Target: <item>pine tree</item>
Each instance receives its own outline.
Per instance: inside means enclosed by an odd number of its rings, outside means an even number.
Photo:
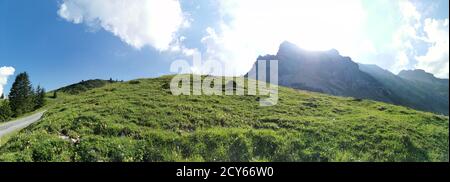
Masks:
[[[5,98],[3,93],[0,97],[0,99],[5,99]]]
[[[4,122],[10,119],[13,114],[10,108],[8,101],[6,100],[7,101],[0,102],[0,122]]]
[[[18,74],[14,82],[10,91],[9,97],[9,101],[10,107],[15,117],[23,114],[32,110],[34,106],[33,101],[33,93],[32,86],[30,82],[28,74],[25,72]]]
[[[45,104],[45,89],[39,86],[38,86],[36,90],[34,102],[35,104],[35,108],[33,109],[37,109],[43,107]]]

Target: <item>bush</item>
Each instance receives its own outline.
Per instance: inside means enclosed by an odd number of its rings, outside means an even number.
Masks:
[[[128,83],[133,84],[139,84],[141,82],[137,80],[133,80]]]

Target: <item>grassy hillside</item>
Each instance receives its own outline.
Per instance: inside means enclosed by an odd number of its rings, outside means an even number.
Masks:
[[[77,94],[88,91],[88,90],[105,86],[107,84],[118,82],[118,81],[109,80],[93,79],[95,80],[91,80],[81,81],[81,82],[66,86],[56,90],[62,92],[63,92],[74,95],[75,94]]]
[[[167,76],[161,78],[136,80],[129,82],[114,83],[73,95],[61,93],[58,98],[51,101],[43,120],[23,130],[0,148],[0,161],[449,161],[449,118],[446,117],[373,101],[331,96],[281,87],[278,105],[270,107],[259,107],[259,96],[172,96],[168,88],[171,77]]]

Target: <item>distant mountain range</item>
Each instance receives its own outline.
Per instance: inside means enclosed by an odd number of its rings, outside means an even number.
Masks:
[[[433,75],[422,70],[405,70],[396,75],[375,65],[368,65],[355,63],[350,57],[345,57],[340,55],[337,50],[321,51],[308,51],[300,48],[289,42],[285,41],[280,46],[276,55],[271,55],[259,56],[257,60],[278,60],[278,85],[299,89],[320,92],[333,95],[369,99],[406,106],[415,109],[448,115],[449,103],[449,80],[436,78]],[[259,70],[256,62],[252,69]],[[269,64],[266,69],[270,69]]]

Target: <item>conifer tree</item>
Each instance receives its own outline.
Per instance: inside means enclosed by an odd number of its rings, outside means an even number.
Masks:
[[[18,116],[23,114],[32,110],[34,106],[33,101],[33,93],[32,86],[30,82],[28,74],[25,72],[18,74],[13,84],[9,94],[9,104],[14,116]]]
[[[43,107],[45,104],[45,89],[39,86],[38,86],[36,90],[35,97],[35,101],[34,99],[35,105],[35,109],[37,109]]]
[[[13,114],[10,108],[8,101],[6,100],[7,101],[0,102],[0,122],[4,122],[9,120]]]

